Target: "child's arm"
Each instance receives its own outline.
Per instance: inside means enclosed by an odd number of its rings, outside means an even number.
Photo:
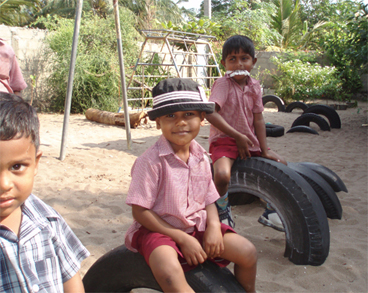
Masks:
[[[219,220],[218,212],[215,204],[211,204],[206,206],[207,216],[207,223],[206,230],[204,234],[203,245],[204,249],[207,254],[209,258],[214,258],[219,256],[223,253],[224,249],[224,245],[221,230],[221,224]]]
[[[206,254],[198,240],[183,231],[172,226],[162,219],[153,211],[137,205],[132,205],[132,210],[134,219],[139,223],[146,228],[151,231],[160,233],[168,236],[172,238],[179,246],[185,258],[189,265],[196,265],[204,262],[207,258]]]
[[[238,147],[239,155],[241,159],[245,159],[246,157],[250,157],[250,153],[248,147],[249,146],[253,146],[253,144],[249,138],[245,135],[239,132],[229,125],[218,112],[220,108],[216,103],[216,105],[215,112],[206,115],[206,119],[215,127],[224,133],[231,137],[235,139]]]
[[[278,162],[282,162],[283,164],[287,165],[286,161],[280,156],[274,152],[269,150],[267,145],[266,134],[266,128],[264,119],[262,113],[254,113],[254,123],[255,133],[260,144],[261,152],[262,153],[262,157],[270,159]]]
[[[83,293],[85,292],[84,288],[79,272],[77,272],[73,277],[64,283],[63,282],[64,293]]]
[[[22,93],[19,91],[14,91],[14,94],[22,98]]]

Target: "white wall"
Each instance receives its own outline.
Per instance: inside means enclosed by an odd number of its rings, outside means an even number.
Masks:
[[[42,80],[41,72],[43,72],[43,66],[41,65],[42,53],[42,49],[47,32],[46,30],[22,28],[20,27],[9,27],[4,25],[0,25],[0,38],[5,39],[13,48],[19,63],[21,67],[23,76],[28,86],[23,92],[23,96],[26,100],[30,100],[31,98],[32,91],[30,75],[34,75],[38,77],[38,81]],[[40,91],[35,90],[34,93],[36,95],[40,93]]]

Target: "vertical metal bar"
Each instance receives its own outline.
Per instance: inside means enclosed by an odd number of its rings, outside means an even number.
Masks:
[[[128,150],[130,150],[132,141],[131,142],[130,121],[129,112],[128,108],[127,95],[125,80],[125,74],[123,54],[121,38],[120,22],[118,4],[118,0],[113,0],[114,13],[115,17],[115,23],[117,39],[117,42],[119,58],[120,70],[121,84],[123,100],[124,110],[125,126],[126,132],[127,146]]]
[[[211,46],[209,42],[209,47],[210,53],[211,55],[214,60],[214,62],[216,66],[219,76],[222,77],[222,76],[219,65],[217,62],[215,54],[214,54]]]
[[[65,151],[68,131],[69,121],[71,106],[72,95],[74,75],[78,43],[79,32],[81,19],[81,15],[83,3],[83,0],[79,0],[77,4],[76,11],[73,39],[70,64],[68,80],[67,89],[67,93],[64,108],[64,118],[62,135],[60,155],[59,159],[62,161],[65,159]]]
[[[143,42],[141,50],[135,65],[133,69],[132,73],[127,86],[129,89],[129,85],[130,86],[133,79],[135,73],[138,66],[138,64],[143,53],[145,45],[147,41],[147,36],[144,42]],[[123,104],[123,100],[120,105],[119,112],[120,112],[121,105]]]
[[[168,41],[166,36],[164,39],[164,40],[169,50],[170,55],[173,61],[174,65],[175,68],[178,76],[180,78],[182,77],[178,68],[172,52],[170,46],[169,42]]]

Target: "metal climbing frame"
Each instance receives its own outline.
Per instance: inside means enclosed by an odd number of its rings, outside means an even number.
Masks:
[[[221,77],[221,73],[210,43],[215,37],[206,35],[168,30],[141,30],[145,37],[140,53],[128,83],[127,86],[128,91],[137,91],[141,94],[136,94],[134,98],[128,98],[128,101],[138,100],[142,100],[142,108],[147,102],[147,100],[152,99],[151,95],[147,94],[159,81],[163,79],[176,77],[192,79],[208,89],[210,89],[215,79]],[[217,73],[213,77],[213,69]]]

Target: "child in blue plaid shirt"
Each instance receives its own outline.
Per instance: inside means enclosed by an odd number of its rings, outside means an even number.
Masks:
[[[53,209],[31,193],[35,176],[42,153],[39,149],[39,121],[34,108],[14,94],[0,93],[0,248],[0,292],[74,292],[85,292],[79,272],[81,261],[87,257],[89,253],[60,215]]]

